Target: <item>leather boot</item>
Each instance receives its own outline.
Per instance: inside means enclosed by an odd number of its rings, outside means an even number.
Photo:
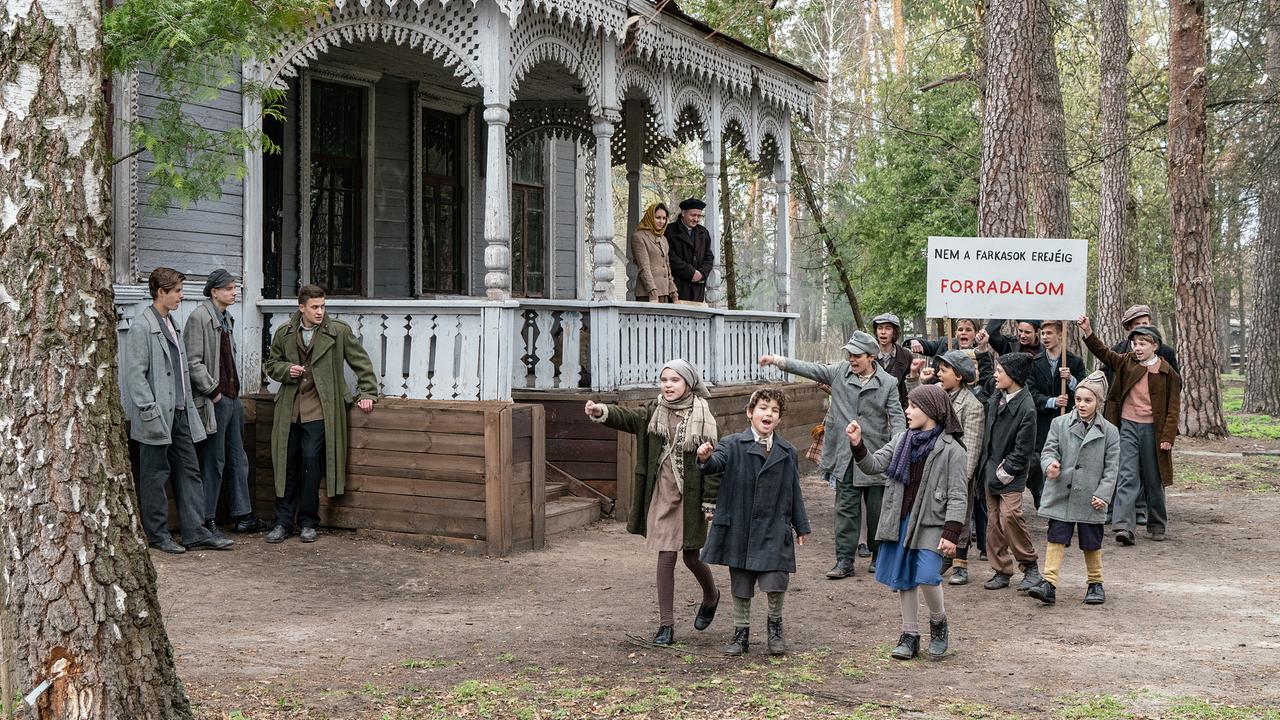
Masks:
[[[204,527],[216,538],[220,538],[224,537],[219,530],[215,520],[213,519],[205,520]]]
[[[932,659],[939,659],[943,657],[947,651],[949,644],[949,633],[948,622],[945,618],[937,622],[930,621],[930,641],[927,648],[927,652]]]
[[[997,572],[989,580],[984,583],[984,588],[990,590],[995,590],[1007,588],[1009,585],[1010,576]]]
[[[653,645],[665,646],[669,646],[673,644],[674,640],[674,636],[673,626],[667,625],[662,625],[659,628],[653,640]]]
[[[1056,603],[1056,589],[1054,585],[1047,580],[1041,580],[1039,583],[1028,590],[1028,595],[1046,604],[1051,605]]]
[[[1105,601],[1105,595],[1102,583],[1089,583],[1086,595],[1083,602],[1086,604],[1103,604]]]
[[[749,627],[735,627],[733,639],[723,648],[724,654],[731,656],[740,656],[748,653],[749,643]]]
[[[768,618],[767,624],[768,634],[768,652],[772,655],[781,655],[786,654],[787,650],[783,635],[783,620],[780,618]]]
[[[967,568],[954,568],[948,583],[951,585],[966,585],[969,581],[969,574]]]
[[[852,559],[842,559],[837,560],[836,564],[826,574],[827,579],[840,579],[850,577],[854,572],[854,565]]]
[[[1024,567],[1024,577],[1018,585],[1016,589],[1020,592],[1026,592],[1038,584],[1044,579],[1036,564],[1032,564]]]
[[[712,623],[716,613],[720,599],[720,594],[717,590],[716,602],[710,605],[701,604],[694,620],[694,630],[703,631]]]
[[[891,657],[900,660],[910,660],[918,655],[920,636],[902,632],[897,645],[891,652]]]

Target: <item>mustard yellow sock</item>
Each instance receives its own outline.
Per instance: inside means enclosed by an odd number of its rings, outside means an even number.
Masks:
[[[967,569],[968,565],[968,561],[967,558],[955,558],[952,562],[952,567],[954,568],[961,569],[959,568]]]
[[[1048,580],[1055,588],[1058,584],[1060,568],[1065,554],[1066,546],[1062,544],[1052,542],[1047,544],[1045,555],[1044,564],[1043,577]]]
[[[1087,583],[1103,583],[1102,556],[1102,550],[1085,551],[1083,554],[1087,570]]]

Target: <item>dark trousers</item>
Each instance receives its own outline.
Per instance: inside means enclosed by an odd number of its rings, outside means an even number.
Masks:
[[[1145,494],[1147,507],[1146,525],[1149,530],[1164,530],[1167,525],[1167,514],[1164,488],[1158,467],[1157,440],[1153,424],[1133,422],[1122,418],[1120,428],[1120,454],[1117,484],[1112,504],[1112,522],[1114,531],[1135,531],[1137,526],[1136,518],[1139,495]]]
[[[866,503],[866,524],[868,545],[874,554],[878,546],[875,540],[883,496],[884,487],[879,485],[862,487],[854,486],[846,473],[846,477],[836,484],[836,515],[835,520],[837,559],[846,559],[851,560],[855,557],[863,519],[862,504],[864,498]]]
[[[982,481],[980,477],[970,482],[970,495],[968,501],[967,519],[963,534],[958,542],[955,556],[956,560],[968,560],[968,550],[971,544],[976,544],[980,552],[986,552],[986,543],[987,523],[985,493],[981,489]]]
[[[229,513],[232,518],[250,515],[252,511],[248,482],[248,464],[243,442],[244,409],[240,400],[223,396],[214,406],[217,430],[197,447],[203,482],[206,521],[216,517],[219,496],[224,483],[227,489]]]
[[[1040,506],[1041,497],[1045,481],[1040,465],[1039,460],[1043,447],[1036,449],[1036,451],[1031,460],[1028,470],[1028,475],[1026,486],[1030,491],[1032,496],[1034,509],[1038,510]]]
[[[292,530],[296,525],[301,528],[316,528],[319,524],[319,491],[325,468],[325,424],[323,420],[302,423],[292,423],[289,430],[286,481],[283,497],[278,496],[275,503],[276,525]]]
[[[212,535],[203,527],[204,515],[204,496],[200,470],[185,410],[176,412],[171,421],[171,442],[166,445],[140,444],[138,490],[139,509],[144,530],[149,544],[172,538],[168,527],[168,500],[165,489],[166,482],[172,481],[175,502],[178,510],[183,544],[190,544],[210,539]]]

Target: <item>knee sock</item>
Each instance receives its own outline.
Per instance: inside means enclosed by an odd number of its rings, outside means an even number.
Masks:
[[[702,604],[707,605],[714,605],[718,600],[718,594],[711,569],[708,565],[700,560],[699,551],[695,549],[683,550],[683,562],[696,578],[703,592]]]
[[[784,602],[785,592],[767,592],[768,604],[768,617],[771,619],[781,619]]]
[[[733,615],[735,628],[750,627],[750,611],[751,599],[733,596]]]
[[[918,597],[917,588],[913,588],[909,590],[899,591],[902,616],[903,620],[902,625],[902,632],[919,636],[918,611]]]
[[[958,554],[952,561],[952,567],[958,569],[967,569],[968,565],[967,557],[961,557],[960,558]]]
[[[677,552],[658,552],[656,580],[657,592],[660,616],[660,625],[674,626],[674,570]]]
[[[931,622],[940,622],[946,619],[946,613],[943,598],[943,590],[941,585],[920,585],[918,589],[924,600],[930,612],[930,618]]]
[[[1102,549],[1097,550],[1083,552],[1087,571],[1087,583],[1103,583],[1102,558]]]
[[[1066,546],[1063,544],[1049,542],[1046,548],[1043,577],[1052,585],[1056,588],[1058,584],[1061,565],[1065,554]]]

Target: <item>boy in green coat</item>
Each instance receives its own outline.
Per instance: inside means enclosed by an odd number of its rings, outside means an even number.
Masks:
[[[346,323],[326,316],[325,290],[312,284],[299,290],[299,312],[274,334],[265,369],[269,377],[281,383],[275,402],[272,436],[272,453],[276,484],[275,525],[266,538],[268,543],[280,543],[292,533],[296,521],[303,542],[314,542],[319,521],[319,490],[321,478],[326,478],[326,493],[330,498],[344,491],[347,448],[347,407],[352,401],[343,372],[344,362],[357,375],[359,394],[354,403],[364,412],[371,412],[380,386],[369,356]]]

